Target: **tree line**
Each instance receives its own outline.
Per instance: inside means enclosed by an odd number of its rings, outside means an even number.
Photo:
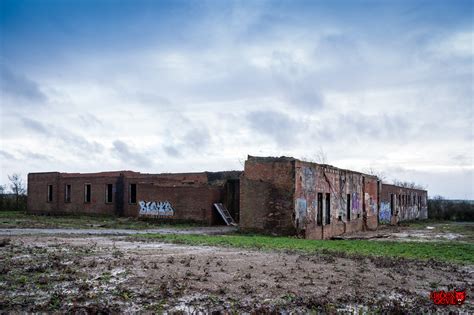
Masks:
[[[20,174],[16,174],[8,175],[9,182],[8,186],[6,185],[0,185],[0,211],[10,211],[14,210],[19,211],[26,211],[27,203],[26,189],[26,185],[22,178]]]

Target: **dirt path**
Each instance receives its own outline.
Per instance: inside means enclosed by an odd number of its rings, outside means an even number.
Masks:
[[[205,234],[209,235],[216,234],[223,234],[236,232],[238,228],[231,226],[214,226],[210,227],[200,227],[178,228],[170,228],[148,229],[143,230],[123,229],[87,229],[65,228],[8,228],[0,229],[0,236],[27,235],[31,235],[46,234],[50,235],[65,234],[96,235],[128,235],[152,233],[163,234]]]
[[[292,253],[252,251],[228,248],[177,245],[154,242],[138,242],[122,236],[94,236],[79,234],[57,236],[35,235],[14,235],[0,247],[0,309],[7,311],[52,311],[71,312],[114,311],[121,312],[154,311],[160,312],[231,311],[245,312],[260,311],[302,311],[317,310],[331,312],[354,310],[376,310],[414,312],[442,310],[474,312],[473,298],[474,266],[461,266],[435,262],[418,262],[396,259],[355,257],[331,254],[304,255]],[[468,298],[464,305],[438,308],[428,299],[429,292],[434,289],[468,288]]]

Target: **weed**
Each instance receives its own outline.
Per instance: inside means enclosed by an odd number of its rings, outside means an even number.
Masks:
[[[292,237],[282,237],[255,235],[228,235],[168,234],[164,235],[160,234],[145,234],[138,236],[132,236],[132,238],[145,238],[182,244],[196,245],[227,246],[241,248],[271,250],[282,250],[297,251],[311,253],[321,252],[329,254],[346,255],[400,257],[413,259],[446,261],[469,264],[474,264],[474,244],[470,243],[448,242],[405,242],[383,241],[357,240],[339,240],[335,241],[299,239]]]

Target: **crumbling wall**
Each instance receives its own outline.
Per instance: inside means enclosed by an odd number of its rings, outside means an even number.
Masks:
[[[375,230],[378,226],[378,214],[379,184],[377,177],[367,175],[363,176],[364,182],[364,215],[366,222],[364,222],[364,227],[370,230]]]
[[[316,239],[327,239],[331,237],[362,230],[363,226],[362,210],[363,208],[363,176],[359,173],[349,171],[340,169],[327,165],[305,162],[296,160],[295,189],[295,219],[294,223],[297,230],[307,238]],[[329,217],[327,214],[328,204],[329,206]]]
[[[283,235],[292,235],[296,232],[293,224],[294,216],[294,170],[295,160],[292,158],[280,157],[282,158],[265,158],[249,156],[245,163],[245,169],[240,181],[240,228],[245,231],[258,231]]]
[[[427,200],[427,191],[425,190],[414,189],[403,187],[387,184],[382,184],[381,200],[384,210],[384,212],[379,215],[379,220],[383,223],[397,224],[398,222],[403,221],[422,219],[428,219]]]

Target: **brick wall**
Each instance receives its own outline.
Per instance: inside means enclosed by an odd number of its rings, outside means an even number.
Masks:
[[[407,188],[388,184],[382,184],[381,197],[381,211],[379,217],[381,223],[385,223],[396,224],[401,221],[421,219],[428,219],[427,200],[427,191],[423,190]]]
[[[163,220],[195,221],[207,224],[218,224],[223,223],[213,207],[213,203],[224,201],[225,187],[228,179],[231,178],[234,182],[233,186],[238,187],[235,183],[241,172],[232,172],[165,174],[144,174],[128,171],[121,172],[107,172],[86,174],[74,173],[29,173],[28,178],[28,211],[36,213],[77,214],[99,214],[133,216],[140,216],[141,202],[145,202],[144,204],[149,211],[144,216],[157,218]],[[130,184],[136,184],[136,203],[130,204]],[[85,184],[90,184],[91,190],[90,202],[85,202]],[[112,202],[106,202],[107,184],[112,184]],[[66,201],[65,195],[66,185],[71,186],[70,201]],[[53,198],[51,202],[48,202],[48,185],[52,185]],[[163,216],[159,210],[164,206],[173,208]]]
[[[294,216],[294,166],[295,160],[291,158],[262,158],[249,156],[245,164],[245,169],[240,181],[240,226],[243,231],[259,231],[283,235],[294,234],[296,229],[293,224]]]
[[[295,225],[306,238],[317,239],[326,239],[339,235],[351,233],[362,230],[364,226],[363,215],[363,193],[364,175],[359,173],[336,168],[332,166],[296,160],[296,169],[295,212],[296,216]],[[329,218],[327,215],[327,208],[329,205]],[[327,198],[329,195],[329,203]]]

